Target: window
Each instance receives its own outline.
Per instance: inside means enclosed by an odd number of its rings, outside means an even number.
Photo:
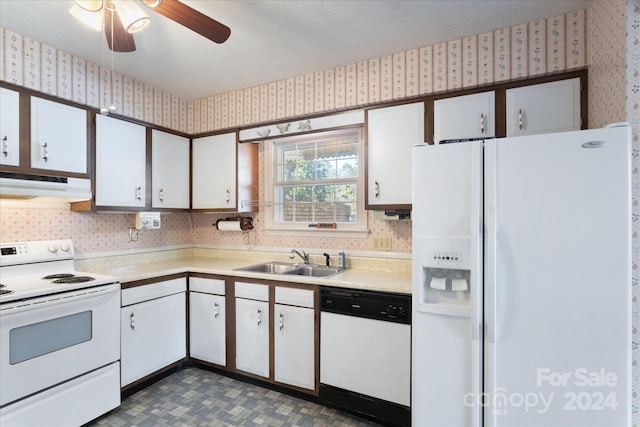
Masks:
[[[268,142],[271,160],[265,159],[265,163],[270,162],[272,171],[265,176],[271,177],[271,182],[265,181],[266,187],[272,191],[272,206],[267,216],[267,229],[302,230],[309,231],[309,224],[326,223],[337,223],[337,230],[349,230],[366,229],[366,216],[363,206],[363,166],[360,160],[363,144],[361,127],[346,130],[332,131],[294,137]]]

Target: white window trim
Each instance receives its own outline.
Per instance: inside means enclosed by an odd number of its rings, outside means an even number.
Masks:
[[[274,180],[275,174],[274,165],[275,161],[274,156],[277,151],[274,146],[280,139],[267,140],[263,142],[264,187],[263,192],[265,202],[263,209],[264,235],[270,235],[308,237],[334,237],[367,238],[369,234],[367,212],[364,208],[365,190],[364,172],[365,158],[363,127],[361,133],[359,149],[359,166],[357,183],[358,189],[358,195],[356,203],[358,216],[362,220],[355,224],[348,224],[340,223],[337,229],[322,229],[308,228],[307,223],[301,224],[282,224],[274,222]]]

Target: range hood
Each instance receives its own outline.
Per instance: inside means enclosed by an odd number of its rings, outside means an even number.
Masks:
[[[0,198],[7,199],[29,200],[38,199],[40,200],[44,198],[70,202],[90,200],[92,196],[91,189],[91,182],[89,179],[79,178],[22,174],[16,173],[0,172]]]

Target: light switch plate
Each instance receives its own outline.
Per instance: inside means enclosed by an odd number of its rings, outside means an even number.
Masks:
[[[392,249],[392,238],[388,236],[376,236],[374,237],[373,248],[374,250],[385,251],[391,251]]]

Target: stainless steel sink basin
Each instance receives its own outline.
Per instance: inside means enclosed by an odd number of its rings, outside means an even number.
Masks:
[[[263,273],[276,274],[282,274],[288,271],[294,270],[299,267],[299,264],[290,263],[282,262],[269,262],[265,263],[259,264],[238,268],[233,270],[240,271],[259,272]]]
[[[303,265],[299,267],[285,272],[283,274],[290,275],[295,275],[315,277],[329,277],[334,275],[342,271],[341,269],[315,265]]]
[[[313,277],[329,277],[344,271],[337,268],[327,267],[315,264],[302,264],[281,262],[277,262],[270,262],[242,267],[234,269],[236,271],[241,271],[265,273],[279,275],[293,275]]]

